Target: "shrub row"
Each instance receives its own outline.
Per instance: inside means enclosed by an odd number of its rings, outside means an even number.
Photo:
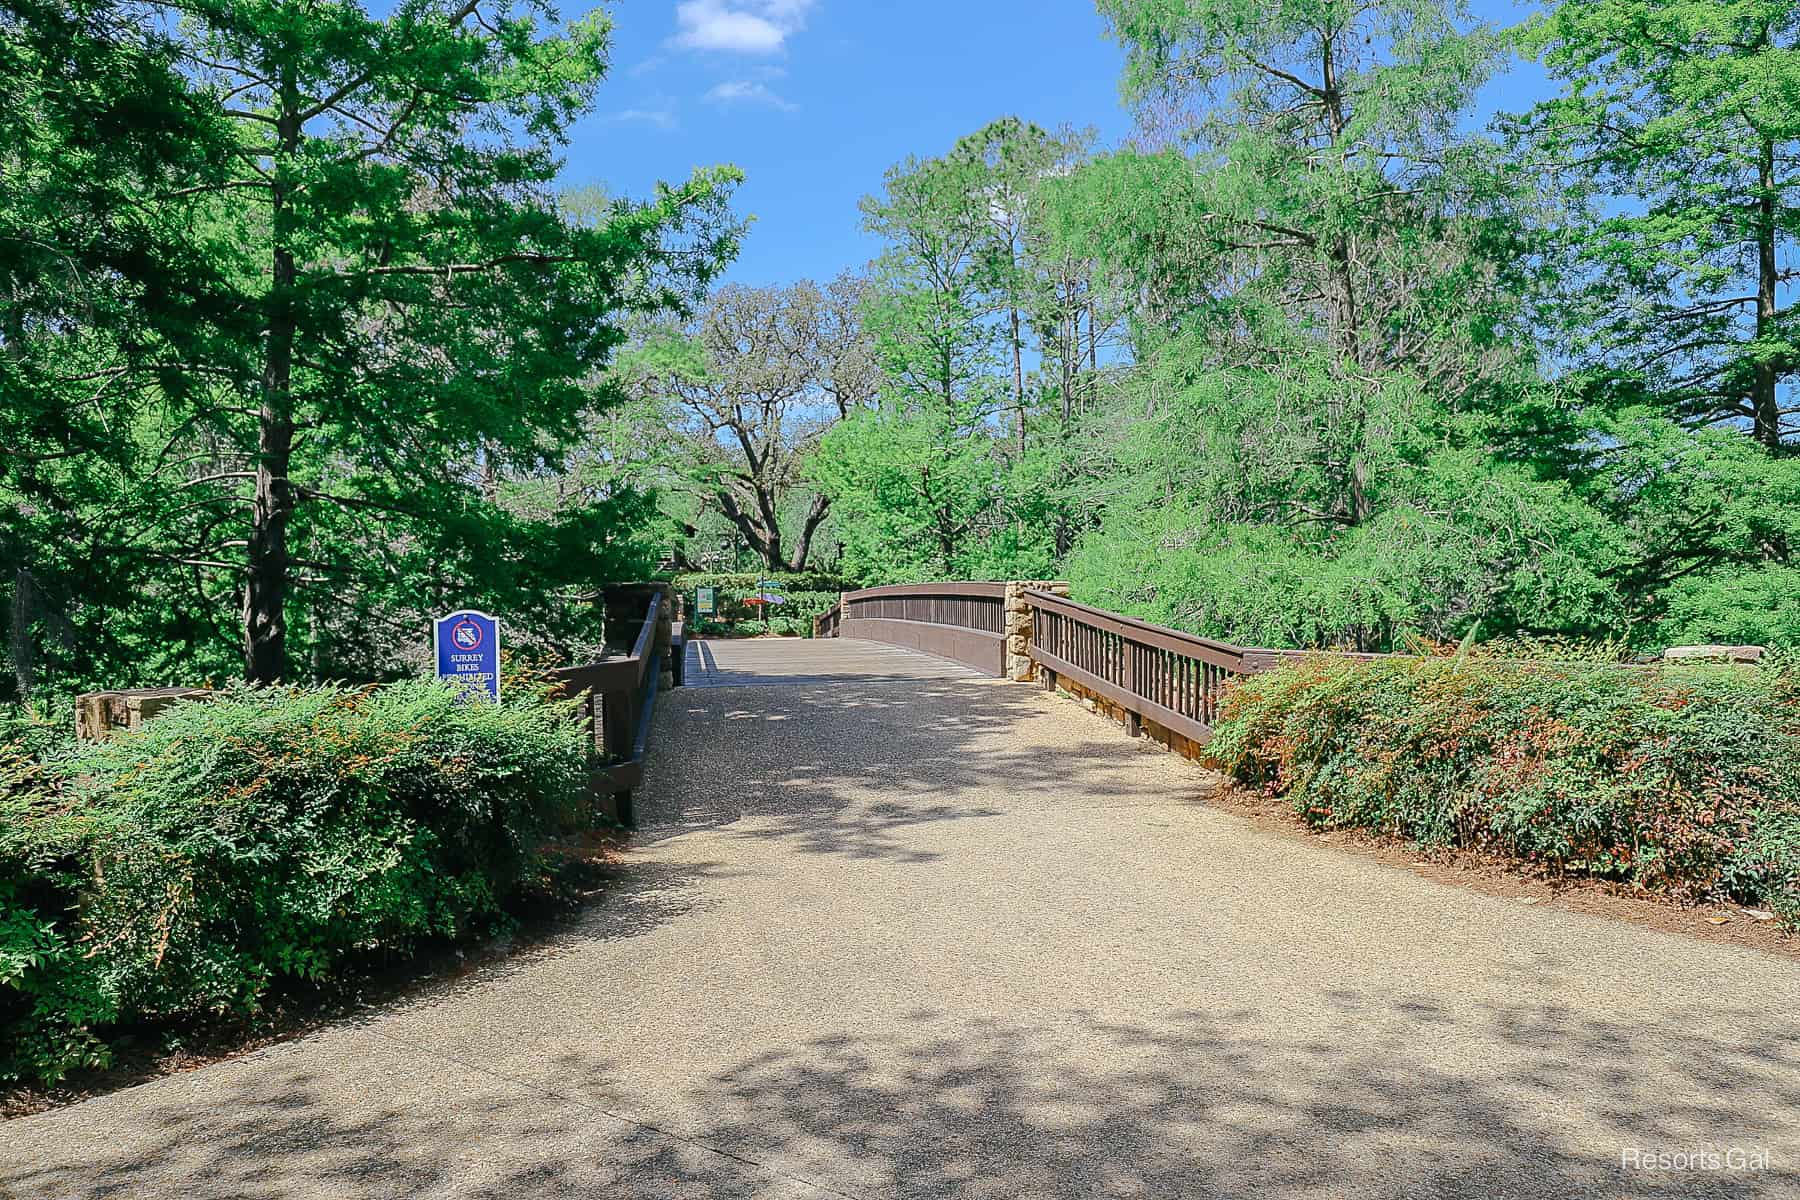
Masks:
[[[771,581],[780,584],[784,591],[836,593],[858,589],[862,584],[824,572],[702,573],[682,573],[673,577],[672,583],[677,591],[691,593],[697,587],[714,587],[730,593],[755,594],[758,582]]]
[[[376,689],[239,690],[210,703],[181,706],[137,732],[83,746],[15,716],[0,723],[0,1077],[54,1079],[73,1069],[107,1062],[110,1039],[129,1026],[254,1011],[279,980],[321,980],[351,954],[408,951],[422,940],[479,933],[505,920],[502,905],[538,867],[537,846],[579,810],[586,777],[585,748],[567,710],[522,693],[501,706],[463,703],[445,685],[421,681]]]
[[[1301,817],[1317,828],[1364,827],[1431,845],[1492,849],[1552,872],[1580,872],[1691,900],[1723,898],[1769,906],[1790,923],[1800,923],[1800,695],[1792,674],[1727,667],[1632,667],[1404,658],[1359,662],[1320,656],[1236,683],[1224,706],[1208,756],[1239,780],[1287,797]]]
[[[763,574],[678,575],[673,582],[676,589],[689,597],[690,606],[695,588],[708,586],[717,589],[717,616],[705,620],[690,618],[689,630],[695,634],[770,633],[785,636],[810,636],[814,619],[836,605],[842,591],[854,590],[857,585],[820,573],[771,573]],[[784,603],[772,606],[767,613],[747,601],[758,596],[758,583],[765,580],[777,583]]]

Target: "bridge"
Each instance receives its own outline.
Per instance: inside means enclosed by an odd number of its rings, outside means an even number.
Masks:
[[[1188,1197],[1767,1197],[1800,1195],[1800,993],[1792,960],[1595,916],[1517,885],[1451,886],[1399,859],[1300,837],[1215,806],[1216,777],[1132,732],[1204,738],[1220,678],[1256,658],[1084,608],[1039,587],[853,593],[810,640],[695,641],[685,647],[681,685],[652,700],[634,774],[636,829],[610,883],[570,928],[391,1005],[278,1046],[4,1125],[0,1136],[0,1194],[17,1197]],[[1760,1169],[1634,1170],[1629,1155],[1768,1150]],[[1015,673],[1036,658],[1115,721]],[[606,678],[620,692],[656,678],[649,657]],[[1007,605],[1033,614],[1022,648]]]

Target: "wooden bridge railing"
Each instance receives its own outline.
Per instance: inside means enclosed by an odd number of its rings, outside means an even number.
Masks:
[[[1202,745],[1210,738],[1224,688],[1231,677],[1269,670],[1286,656],[1282,652],[1249,650],[1097,609],[1042,591],[1028,590],[1025,595],[1033,610],[1030,655],[1046,688],[1054,689],[1062,679],[1071,682],[1121,707],[1134,737],[1145,719]]]
[[[990,675],[1003,676],[1006,664],[1005,601],[1008,585],[1002,582],[956,582],[879,587],[846,593],[838,605],[814,621],[814,636],[860,638],[906,647],[958,661]]]
[[[1238,647],[1088,606],[1034,585],[997,583],[939,583],[877,588],[845,594],[840,604],[814,622],[814,636],[861,638],[900,645],[960,661],[992,675],[1024,679],[1035,675],[1050,690],[1066,682],[1117,706],[1135,737],[1146,721],[1200,745],[1209,741],[1225,689],[1231,678],[1269,670],[1302,653]]]
[[[596,798],[611,797],[618,821],[629,828],[636,823],[632,792],[642,783],[649,730],[662,675],[667,668],[674,686],[681,685],[686,636],[682,623],[669,620],[667,595],[652,595],[627,655],[551,673],[556,685],[553,695],[564,699],[580,697],[578,714],[586,729],[594,760],[589,791]]]

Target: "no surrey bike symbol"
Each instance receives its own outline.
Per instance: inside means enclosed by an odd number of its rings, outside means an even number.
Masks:
[[[498,702],[500,694],[500,638],[499,621],[486,614],[469,609],[445,615],[434,623],[436,672],[439,677],[460,687],[465,693]]]

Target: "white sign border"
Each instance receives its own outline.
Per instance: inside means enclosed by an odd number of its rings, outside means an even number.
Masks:
[[[502,678],[500,653],[501,641],[501,622],[499,618],[479,610],[464,608],[459,608],[432,621],[433,646],[433,666],[434,676],[441,681],[447,678],[437,673],[441,660],[441,636],[443,624],[456,616],[476,616],[493,623],[495,640],[495,657],[496,663],[494,701],[497,705],[501,702]]]

